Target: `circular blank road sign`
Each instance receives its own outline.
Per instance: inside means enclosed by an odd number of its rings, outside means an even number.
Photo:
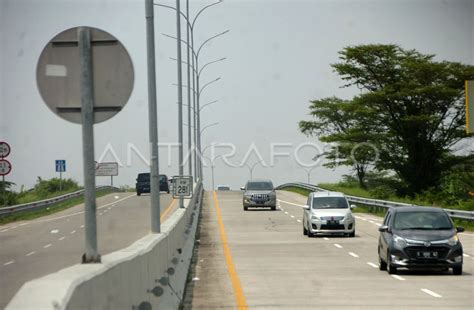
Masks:
[[[11,172],[12,166],[10,162],[4,159],[0,159],[0,176],[4,176],[9,174]]]
[[[81,123],[81,98],[80,63],[78,41],[79,26],[64,31],[55,36],[44,48],[39,58],[36,70],[37,85],[42,98],[49,108],[60,117],[74,123]],[[94,112],[94,123],[102,122],[111,118],[123,108],[129,99],[133,88],[134,80],[133,64],[128,53],[120,41],[107,32],[92,27],[82,27],[90,30],[93,80]]]
[[[3,141],[0,141],[0,158],[7,157],[10,153],[11,149],[8,143]]]

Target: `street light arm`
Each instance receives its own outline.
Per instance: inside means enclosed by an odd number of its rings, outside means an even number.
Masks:
[[[220,77],[217,78],[207,83],[199,90],[198,91],[198,96],[200,96],[204,89],[208,86],[215,82],[219,81],[222,78]]]
[[[199,75],[200,77],[202,70],[203,72],[203,69],[212,64],[222,61],[226,60],[226,57],[223,58],[209,62],[207,63],[203,66],[201,68],[197,74],[199,78]]]
[[[212,6],[219,4],[223,2],[223,0],[219,0],[221,1],[218,1],[214,3],[208,5],[204,7],[198,12],[194,18],[191,27],[190,25],[191,29],[194,29],[194,26],[197,19],[200,15],[201,13],[202,15],[203,11]]]
[[[214,39],[225,34],[229,32],[229,30],[225,30],[227,31],[224,31],[213,36],[203,42],[199,48],[196,54],[196,58],[198,58],[199,55],[201,50],[205,44],[206,44],[213,39]]]
[[[181,39],[181,42],[185,44],[189,47],[194,56],[197,58],[197,55],[192,48],[185,40]],[[176,40],[177,40],[177,37],[163,33],[162,34],[163,36]]]
[[[219,124],[219,122],[215,122],[215,123],[210,124],[202,128],[200,132],[202,136],[203,131],[208,128]]]
[[[194,72],[194,73],[198,74],[198,73],[192,65],[189,67],[191,67]],[[173,57],[169,57],[171,60],[176,61],[177,61],[177,59]],[[188,63],[189,62],[183,61],[181,62],[187,65]]]
[[[180,15],[185,19],[188,26],[188,27],[192,29],[192,26],[188,18],[184,12],[180,11]],[[153,4],[156,6],[172,9],[172,10],[176,11],[178,10],[174,7],[162,4],[156,3]]]
[[[219,101],[218,100],[214,100],[214,101],[208,103],[201,106],[199,110],[200,111],[202,111],[203,108],[210,105],[215,103]]]

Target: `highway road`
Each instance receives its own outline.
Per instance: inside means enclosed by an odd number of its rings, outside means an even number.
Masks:
[[[390,275],[385,271],[378,271],[377,256],[378,227],[383,220],[379,217],[360,213],[356,214],[356,238],[325,236],[309,238],[303,235],[301,222],[302,216],[301,206],[305,203],[306,197],[289,192],[278,191],[279,207],[276,211],[242,211],[242,192],[218,192],[214,198],[213,193],[206,192],[195,250],[195,262],[184,300],[186,309],[291,309],[474,309],[474,235],[467,233],[459,234],[464,246],[464,273],[460,276],[453,276],[451,272],[413,271],[400,270],[398,275]]]
[[[23,283],[81,262],[81,257],[84,252],[84,221],[83,206],[82,204],[60,212],[33,220],[0,225],[0,309],[3,309]],[[134,193],[114,193],[97,199],[98,252],[102,255],[124,248],[150,232],[150,197],[146,195],[138,196]],[[162,222],[174,211],[177,205],[170,194],[161,194]]]

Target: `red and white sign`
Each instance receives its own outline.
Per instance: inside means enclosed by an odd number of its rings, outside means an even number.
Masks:
[[[0,159],[0,176],[4,176],[9,174],[11,172],[12,166],[10,162],[4,159]]]
[[[0,141],[0,158],[2,158],[7,157],[10,153],[11,149],[8,143],[3,141]]]

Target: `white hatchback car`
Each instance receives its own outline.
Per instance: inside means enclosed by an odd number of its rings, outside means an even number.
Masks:
[[[355,220],[351,210],[357,206],[353,205],[350,206],[344,194],[339,192],[334,192],[326,191],[324,192],[313,192],[309,194],[307,204],[303,208],[303,234],[311,237],[317,234],[343,234],[350,237],[355,237]]]

